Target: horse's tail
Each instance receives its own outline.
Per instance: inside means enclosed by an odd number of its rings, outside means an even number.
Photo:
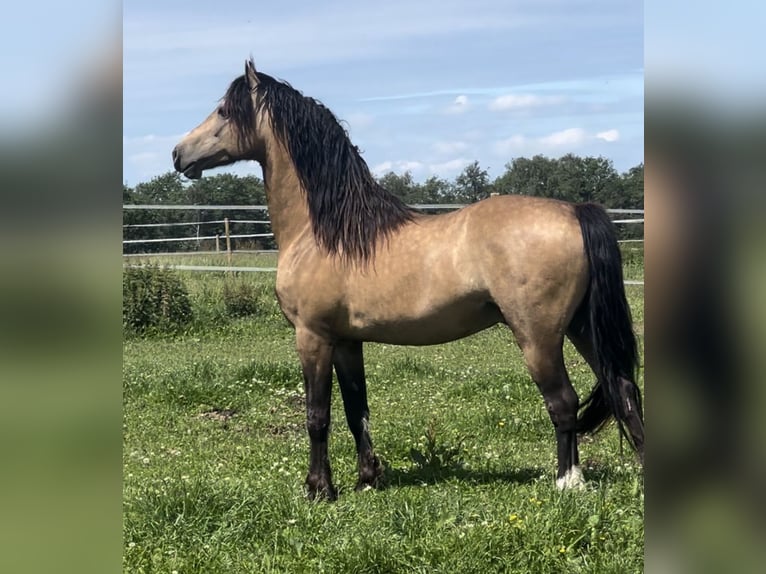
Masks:
[[[621,432],[643,457],[644,428],[641,393],[635,382],[635,374],[638,364],[638,352],[636,339],[633,330],[630,309],[626,298],[622,270],[622,260],[613,223],[606,212],[598,205],[587,203],[575,205],[575,214],[580,224],[590,273],[590,281],[585,303],[588,310],[587,319],[592,342],[596,373],[598,380],[589,397],[582,403],[577,425],[578,433],[592,433],[602,428],[613,415]]]

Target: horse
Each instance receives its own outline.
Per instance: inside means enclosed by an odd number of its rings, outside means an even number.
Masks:
[[[636,383],[638,352],[623,281],[621,259],[613,223],[602,207],[591,203],[577,204],[530,196],[498,195],[445,214],[427,215],[412,209],[378,184],[344,127],[327,107],[284,82],[256,70],[252,57],[245,62],[245,73],[233,80],[210,116],[181,139],[171,153],[175,169],[191,179],[200,178],[206,169],[251,159],[261,164],[272,228],[279,250],[275,291],[281,310],[294,329],[306,397],[306,424],[309,440],[309,466],[304,488],[309,498],[337,499],[328,453],[332,372],[336,372],[348,425],[356,444],[359,490],[382,486],[383,467],[372,446],[363,353],[364,341],[401,345],[434,345],[460,339],[500,323],[509,326],[542,397],[555,431],[558,467],[555,482],[559,489],[581,488],[585,481],[579,465],[578,434],[596,432],[614,417],[621,433],[643,460],[644,426],[641,392]],[[563,358],[564,337],[568,337],[596,375],[596,384],[582,404],[568,377]]]

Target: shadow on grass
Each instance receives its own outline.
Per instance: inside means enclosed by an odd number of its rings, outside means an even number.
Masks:
[[[460,466],[445,466],[434,468],[415,466],[406,469],[394,468],[387,465],[384,476],[384,487],[396,487],[419,486],[426,484],[435,484],[454,480],[471,484],[487,484],[499,482],[522,484],[533,483],[542,477],[547,478],[550,473],[539,467],[532,467],[503,471],[481,470],[467,469]]]
[[[530,484],[540,480],[548,480],[552,483],[555,478],[555,468],[527,467],[501,471],[468,469],[458,465],[431,467],[425,467],[417,465],[405,468],[396,468],[384,463],[386,469],[383,478],[383,488],[392,487],[420,486],[424,484],[435,484],[451,481],[465,482],[467,484],[489,484],[499,482],[519,484]],[[585,478],[589,483],[602,484],[615,484],[634,478],[618,465],[605,465],[597,464],[583,467]]]

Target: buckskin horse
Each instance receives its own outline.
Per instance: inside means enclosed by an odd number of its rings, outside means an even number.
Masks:
[[[643,461],[644,431],[641,392],[634,379],[639,355],[624,288],[620,254],[612,221],[601,206],[506,194],[492,197],[446,214],[426,215],[411,209],[377,183],[348,134],[330,110],[281,81],[256,70],[252,58],[245,63],[245,74],[234,80],[213,112],[179,142],[172,153],[175,169],[195,180],[204,170],[242,160],[256,160],[262,167],[271,223],[279,251],[275,290],[283,313],[294,328],[305,386],[310,456],[306,485],[309,498],[336,499],[328,454],[332,371],[336,371],[348,423],[358,451],[358,489],[378,486],[383,470],[372,446],[363,355],[363,341],[408,345],[434,345],[462,338],[501,322],[510,327],[555,428],[558,464],[556,483],[560,489],[581,486],[584,480],[579,466],[577,434],[595,432],[612,418]],[[596,374],[597,382],[587,399],[580,403],[565,368],[562,346],[566,335]]]

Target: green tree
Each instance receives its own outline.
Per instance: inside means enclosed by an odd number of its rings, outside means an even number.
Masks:
[[[448,181],[437,176],[431,176],[420,186],[421,196],[419,203],[432,203],[436,204],[443,203],[451,203],[455,202],[455,194],[454,185]]]
[[[546,197],[556,197],[554,186],[556,166],[556,161],[541,155],[537,155],[531,158],[519,157],[506,164],[506,171],[496,179],[493,185],[493,189],[496,193]]]
[[[195,180],[188,188],[186,202],[199,205],[266,205],[265,188],[262,180],[254,175],[240,176],[224,173]],[[225,236],[225,223],[204,223],[207,222],[220,222],[228,217],[230,221],[229,231],[231,235],[261,234],[271,232],[270,225],[262,223],[250,223],[254,221],[268,221],[268,211],[238,210],[223,211],[214,209],[194,212],[195,220],[200,222],[200,236]],[[261,237],[257,238],[232,238],[232,248],[241,248],[271,249],[276,248],[273,238]]]
[[[188,188],[186,201],[195,204],[226,205],[264,205],[266,202],[264,185],[261,179],[252,175],[240,176],[224,173],[195,180]]]
[[[487,170],[480,168],[478,160],[465,167],[463,171],[456,177],[455,184],[455,195],[457,200],[464,203],[472,203],[488,197],[492,191]]]
[[[419,186],[415,183],[411,172],[407,171],[400,175],[393,172],[388,172],[377,180],[380,185],[406,203],[417,203],[418,189]]]
[[[556,159],[555,192],[557,198],[576,203],[583,202],[597,202],[609,207],[615,207],[609,203],[619,192],[620,186],[619,177],[610,160],[602,157],[580,157],[572,154],[568,154],[557,160]]]
[[[140,183],[133,188],[123,184],[123,204],[170,204],[182,202],[184,187],[179,175],[173,172],[169,172],[148,181]],[[147,227],[132,227],[124,228],[123,236],[124,240],[136,240],[157,239],[173,236],[170,227],[158,226],[162,223],[177,223],[182,220],[183,214],[175,211],[123,210],[123,225],[141,225]],[[132,243],[124,245],[124,252],[129,253],[154,252],[173,250],[173,244],[157,242],[158,243]]]
[[[137,203],[176,204],[183,203],[186,198],[185,186],[179,173],[173,171],[154,177],[149,182],[137,184],[133,190]]]
[[[133,189],[123,186],[123,203],[221,205],[266,205],[264,183],[257,177],[251,175],[242,177],[231,174],[219,174],[202,178],[186,185],[177,172],[168,172],[138,185]],[[250,221],[268,221],[268,212],[247,210],[229,211],[214,210],[125,210],[123,214],[123,224],[189,223],[186,225],[125,228],[124,239],[195,238],[225,236],[225,225],[221,223],[226,216],[231,220],[230,235],[270,233],[270,224],[252,224]],[[129,244],[125,246],[125,252],[150,252],[190,250],[214,248],[213,242],[193,241],[162,242]],[[234,247],[276,248],[273,238],[263,238],[233,239]]]
[[[615,198],[613,207],[617,207],[629,209],[643,209],[644,201],[644,163],[637,165],[620,175],[621,192],[619,197]]]
[[[643,209],[644,205],[644,166],[642,162],[639,166],[635,166],[620,176],[620,194],[608,203],[609,207],[629,209]],[[644,228],[643,224],[639,223],[630,223],[619,226],[620,239],[634,239],[643,238]],[[640,214],[633,214],[628,218],[640,218]]]

